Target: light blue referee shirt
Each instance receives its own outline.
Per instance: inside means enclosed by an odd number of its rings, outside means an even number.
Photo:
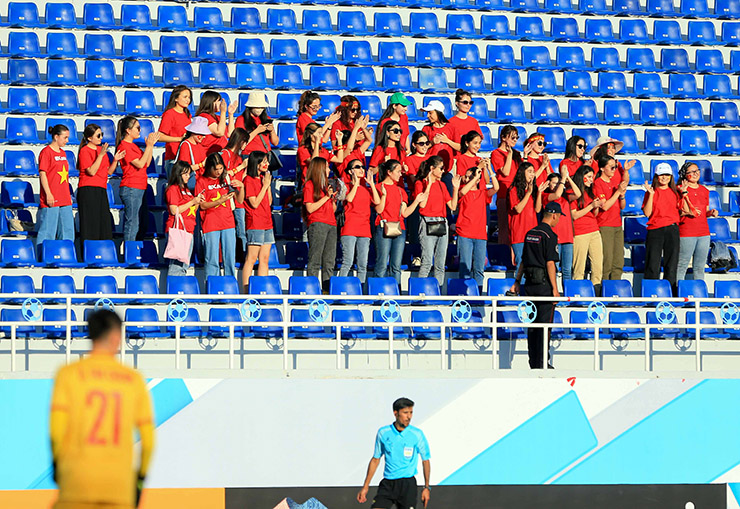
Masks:
[[[418,454],[422,460],[430,460],[430,452],[426,437],[420,429],[410,425],[400,433],[393,424],[380,428],[377,433],[373,457],[379,459],[385,455],[384,478],[390,480],[413,477],[417,474]]]

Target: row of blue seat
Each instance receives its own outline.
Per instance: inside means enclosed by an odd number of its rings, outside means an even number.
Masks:
[[[475,33],[472,14],[446,14],[446,31],[440,30],[438,18],[434,10],[412,11],[409,16],[409,25],[405,28],[399,12],[375,12],[373,30],[369,30],[363,11],[338,11],[336,29],[328,11],[321,9],[304,9],[300,27],[294,9],[268,8],[264,25],[257,7],[231,7],[229,21],[224,20],[223,11],[217,7],[196,6],[190,19],[185,6],[159,5],[157,11],[157,21],[153,24],[150,8],[144,4],[123,4],[120,17],[116,17],[112,5],[103,3],[85,3],[82,18],[79,22],[72,4],[62,3],[47,4],[45,20],[41,22],[36,4],[10,2],[7,16],[0,25],[23,28],[51,28],[113,30],[160,30],[228,32],[256,32],[363,35],[461,36]],[[636,17],[649,15],[668,16],[685,14],[691,17],[705,17],[716,16],[731,19],[738,13],[738,0],[716,0],[714,14],[708,10],[706,0],[682,0],[689,12],[675,13],[672,0],[648,0],[646,10],[641,9],[638,0],[615,0],[612,10],[607,10],[605,0],[578,0],[589,14],[619,14]],[[570,0],[545,0],[544,8],[539,6],[538,0],[511,0],[511,9],[517,12],[549,12],[556,15],[568,15],[574,12]],[[576,19],[569,17],[553,17],[552,33],[568,37],[574,31],[578,33]],[[478,6],[493,10],[505,7],[502,0],[455,0],[463,3],[466,8]],[[523,37],[543,32],[541,17],[517,17],[517,20],[540,20],[536,28],[522,29]],[[481,15],[481,31],[487,36],[500,36],[495,32],[486,30],[491,18],[505,18],[505,16]],[[361,0],[354,1],[342,0],[338,4],[357,7],[363,4],[389,6],[388,2]],[[434,0],[412,0],[429,2],[434,6]],[[392,0],[393,3],[407,4],[398,0]]]

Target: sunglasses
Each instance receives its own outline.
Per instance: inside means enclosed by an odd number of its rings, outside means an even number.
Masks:
[[[519,136],[517,135],[513,136],[510,137],[510,138],[516,141],[517,140],[519,140]]]
[[[308,106],[308,109],[315,111],[317,111],[321,108],[321,104],[317,105],[312,105]]]
[[[102,140],[103,136],[103,133],[102,132],[95,135],[96,138],[101,138]]]
[[[582,144],[576,144],[577,148],[582,149],[586,149],[586,146],[588,145]]]
[[[354,113],[361,111],[360,108],[351,108],[350,111]]]
[[[417,142],[416,145],[421,146],[430,146],[432,142],[426,141],[422,142]]]
[[[697,169],[693,170],[687,171],[687,174],[699,174],[700,172],[700,170]]]
[[[389,129],[388,132],[390,133],[397,134],[401,134],[403,130],[396,128],[393,129]]]
[[[363,169],[363,166],[361,165],[355,165],[350,167],[349,166],[349,170],[353,170],[352,171],[356,170]]]
[[[141,130],[141,129],[140,125],[137,125],[132,128],[136,130]]]
[[[457,101],[461,104],[466,105],[470,105],[474,104],[474,101],[472,100],[460,100],[462,101]]]
[[[547,142],[541,140],[535,143],[538,144],[536,145],[543,147],[547,145]]]

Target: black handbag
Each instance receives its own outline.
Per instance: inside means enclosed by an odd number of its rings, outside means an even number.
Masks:
[[[426,230],[426,235],[431,236],[439,237],[444,236],[447,232],[447,227],[446,220],[442,220],[432,221],[425,220]]]
[[[276,149],[271,150],[267,143],[265,141],[264,137],[260,133],[259,137],[267,154],[269,163],[268,171],[273,172],[279,170],[283,167],[282,161],[280,160],[279,153],[276,153]]]

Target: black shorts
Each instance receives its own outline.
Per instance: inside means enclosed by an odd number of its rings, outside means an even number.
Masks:
[[[394,506],[398,509],[414,509],[417,504],[418,489],[415,477],[390,480],[384,478],[380,483],[371,508],[390,509]]]

